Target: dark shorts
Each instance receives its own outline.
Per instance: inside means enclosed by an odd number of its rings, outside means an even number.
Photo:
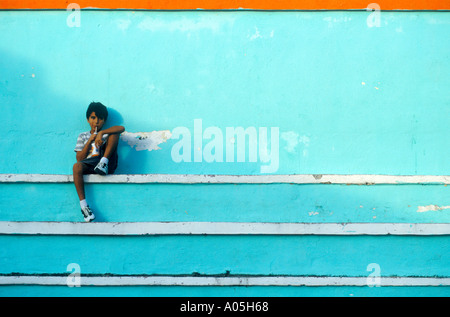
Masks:
[[[94,170],[97,165],[100,161],[100,160],[103,156],[105,149],[106,145],[105,144],[100,147],[99,153],[100,151],[100,155],[83,160],[80,162],[86,165],[87,166],[87,170],[85,170],[83,174],[97,174]],[[108,168],[108,174],[113,174],[115,171],[118,165],[118,157],[117,150],[115,150],[111,155],[109,159]]]

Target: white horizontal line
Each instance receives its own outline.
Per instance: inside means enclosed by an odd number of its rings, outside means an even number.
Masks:
[[[0,276],[0,285],[32,285],[89,286],[450,286],[450,278],[424,277],[381,277],[377,280],[370,277],[338,277],[326,276],[322,277],[308,276],[266,276],[250,277],[246,276],[226,277],[217,277],[207,276],[203,277],[183,276],[84,276],[81,274],[77,276],[38,276],[28,275]]]
[[[2,221],[0,225],[0,234],[61,235],[108,235],[112,236],[133,235],[422,235],[450,235],[450,223],[444,223],[288,223],[234,222],[94,222],[90,223],[78,222],[24,222]]]
[[[446,175],[362,175],[355,174],[349,175],[315,174],[297,174],[275,175],[207,175],[183,174],[119,174],[106,176],[94,175],[85,175],[85,181],[89,183],[178,183],[185,184],[208,183],[245,183],[256,184],[279,183],[308,184],[356,184],[360,185],[383,184],[450,184],[450,176]],[[52,174],[0,174],[0,183],[69,183],[74,181],[72,175]]]

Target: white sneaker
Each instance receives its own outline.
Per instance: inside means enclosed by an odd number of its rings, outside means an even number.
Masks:
[[[108,173],[108,164],[100,162],[99,162],[95,168],[94,171],[98,174],[103,175],[107,175]]]
[[[89,206],[87,206],[82,208],[81,207],[81,211],[84,217],[85,222],[90,222],[95,219],[95,216]]]

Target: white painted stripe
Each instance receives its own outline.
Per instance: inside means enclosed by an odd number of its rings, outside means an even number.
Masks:
[[[450,184],[450,176],[444,175],[358,175],[330,175],[322,174],[318,175],[306,174],[272,175],[204,175],[182,174],[119,174],[106,176],[92,175],[86,175],[84,178],[87,183],[169,183],[192,184],[204,183],[215,184],[239,183],[250,184],[289,183],[296,184],[350,184],[364,185],[381,184]],[[0,174],[0,183],[69,183],[74,181],[72,175],[46,174]]]
[[[266,276],[250,277],[246,276],[226,277],[219,277],[203,276],[199,277],[187,276],[83,276],[81,273],[79,277],[74,280],[72,276],[40,276],[28,275],[0,276],[0,285],[50,285],[69,286],[78,281],[80,286],[373,286],[373,280],[366,277],[334,277],[326,276],[322,277],[308,276]],[[424,277],[380,277],[378,286],[450,286],[450,278]]]
[[[0,234],[60,235],[106,235],[110,236],[135,235],[421,235],[450,235],[450,223],[272,223],[250,222],[94,222],[90,223],[78,222],[20,222],[2,221],[0,225]]]

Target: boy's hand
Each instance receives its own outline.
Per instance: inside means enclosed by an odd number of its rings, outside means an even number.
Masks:
[[[103,141],[102,136],[103,138],[103,134],[104,133],[100,132],[96,135],[94,135],[95,137],[95,146],[98,148],[103,145],[104,142]]]
[[[88,140],[88,144],[90,144],[95,141],[95,140],[97,136],[97,134],[91,134],[90,138]]]

